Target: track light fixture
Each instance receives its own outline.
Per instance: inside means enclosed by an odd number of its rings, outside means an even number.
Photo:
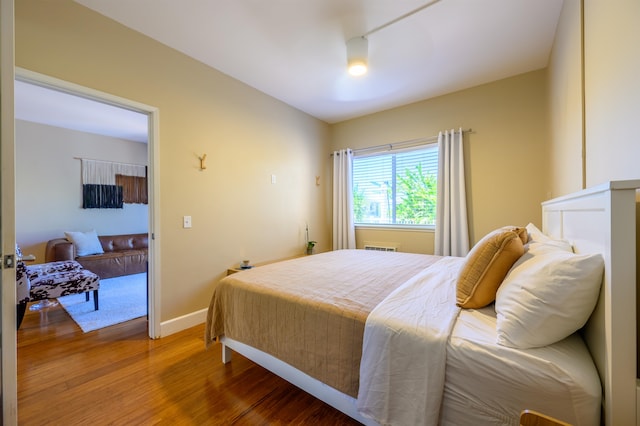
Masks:
[[[354,37],[347,41],[347,51],[348,73],[354,76],[359,76],[363,75],[367,72],[368,64],[368,41],[365,37],[362,36],[358,37]]]
[[[367,36],[404,19],[428,7],[441,1],[442,0],[431,0],[431,1],[386,23],[375,28],[360,36],[349,39],[346,44],[347,50],[347,61],[349,74],[356,76],[364,75],[367,71],[368,67],[368,41]]]

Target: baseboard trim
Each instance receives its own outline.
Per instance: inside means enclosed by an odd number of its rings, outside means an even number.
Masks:
[[[160,337],[165,337],[178,332],[203,323],[206,321],[207,309],[203,309],[198,311],[172,319],[160,323]]]

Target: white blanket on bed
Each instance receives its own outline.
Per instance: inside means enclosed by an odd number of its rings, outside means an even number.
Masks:
[[[362,359],[360,369],[360,383],[357,401],[358,409],[363,416],[371,418],[384,425],[437,425],[444,386],[447,341],[460,309],[456,305],[456,281],[464,258],[444,258],[410,279],[381,302],[368,316],[365,327]]]

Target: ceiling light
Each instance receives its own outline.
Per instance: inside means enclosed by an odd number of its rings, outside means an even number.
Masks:
[[[359,76],[363,75],[367,72],[368,62],[368,40],[364,37],[361,36],[355,37],[347,41],[347,51],[348,73],[354,76]]]
[[[347,48],[348,73],[354,76],[360,76],[367,73],[368,63],[368,41],[366,37],[383,29],[408,17],[441,1],[442,0],[431,0],[425,4],[371,30],[360,36],[349,39],[346,44]]]

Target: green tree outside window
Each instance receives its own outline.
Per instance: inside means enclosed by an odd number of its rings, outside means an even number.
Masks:
[[[414,170],[406,169],[404,176],[398,176],[398,180],[400,196],[401,201],[396,205],[396,219],[398,223],[429,225],[435,223],[437,192],[437,180],[435,176],[428,174],[424,174],[421,164],[417,164]]]

